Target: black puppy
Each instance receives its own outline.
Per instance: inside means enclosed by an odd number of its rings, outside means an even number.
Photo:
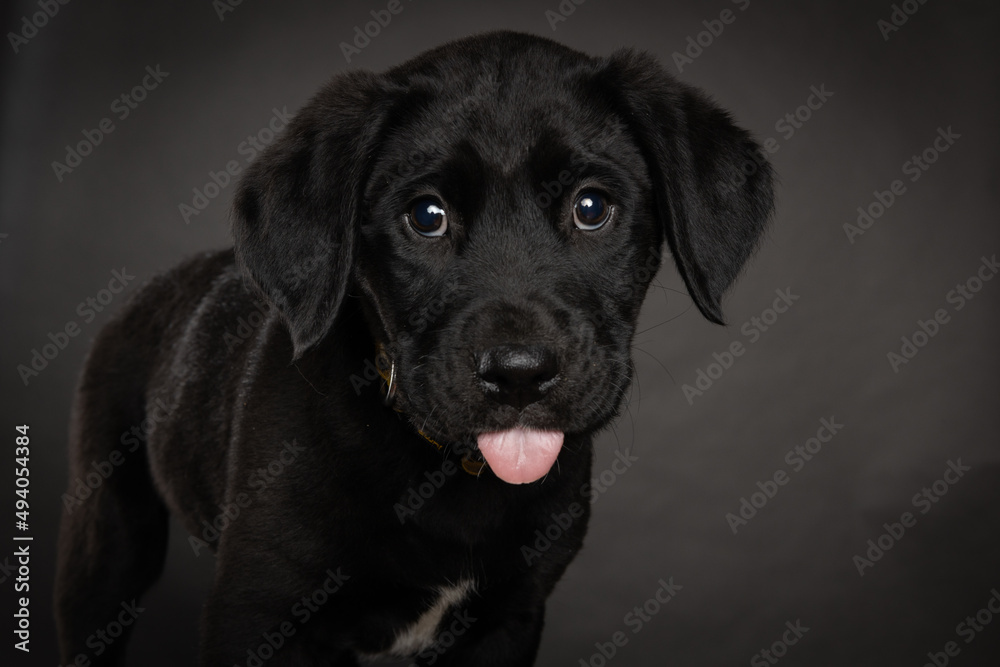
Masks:
[[[90,355],[77,396],[71,439],[71,479],[84,476],[93,462],[112,460],[116,471],[89,497],[71,506],[63,520],[56,599],[62,658],[68,665],[82,653],[95,664],[121,664],[125,638],[96,650],[87,640],[157,579],[164,561],[170,511],[185,522],[193,549],[216,552],[216,583],[204,610],[201,665],[352,665],[373,656],[415,656],[417,664],[531,666],[539,645],[546,598],[582,544],[587,522],[592,435],[613,420],[631,380],[630,346],[641,304],[665,240],[696,305],[709,320],[721,322],[720,300],[756,246],[772,209],[771,171],[751,137],[705,96],[673,79],[650,56],[628,50],[595,59],[539,37],[501,32],[450,43],[379,75],[358,71],[337,76],[299,112],[284,134],[245,174],[234,200],[235,250],[201,256],[152,281],[101,333]],[[560,534],[545,551],[522,548],[555,523]]]

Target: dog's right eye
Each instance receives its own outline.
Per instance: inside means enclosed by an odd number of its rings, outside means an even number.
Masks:
[[[447,216],[442,204],[438,199],[431,197],[424,197],[415,201],[406,217],[411,227],[423,236],[432,237],[442,236],[447,230]]]
[[[601,228],[610,219],[613,208],[604,195],[595,191],[586,191],[578,196],[573,209],[573,220],[577,228],[586,231],[593,231]]]

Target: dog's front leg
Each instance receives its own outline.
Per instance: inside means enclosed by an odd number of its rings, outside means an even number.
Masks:
[[[279,667],[316,664],[305,656],[301,640],[288,630],[294,626],[285,625],[283,633],[282,620],[276,611],[281,605],[252,595],[252,591],[235,589],[221,590],[218,586],[207,601],[203,612],[201,645],[199,667],[228,667],[266,664],[270,667]],[[353,667],[353,662],[335,662],[336,666]]]
[[[232,549],[238,555],[230,556],[224,545],[220,545],[215,582],[203,612],[199,667],[253,667],[263,665],[267,667],[358,667],[353,652],[345,649],[333,650],[329,645],[319,648],[312,641],[310,632],[317,621],[311,619],[306,623],[308,608],[301,604],[302,576],[261,549]],[[326,590],[333,590],[335,582],[327,584]]]

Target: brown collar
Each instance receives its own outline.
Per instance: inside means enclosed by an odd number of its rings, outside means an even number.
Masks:
[[[394,406],[398,388],[397,370],[395,364],[382,343],[376,343],[375,366],[377,371],[385,383],[382,388],[383,403],[388,407],[392,407],[398,413],[402,414],[401,410]],[[463,456],[461,463],[463,470],[470,475],[478,476],[486,464],[483,460],[468,453]],[[443,452],[445,447],[417,428],[417,433],[427,441],[436,447],[438,451]]]

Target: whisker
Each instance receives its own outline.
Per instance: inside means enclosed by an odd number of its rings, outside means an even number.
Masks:
[[[676,387],[677,382],[673,376],[664,364],[654,355],[638,346],[634,346],[633,349],[642,352],[647,355],[655,361],[661,367],[671,380]]]
[[[681,317],[685,314],[694,306],[694,302],[691,301],[688,306],[680,313],[664,321],[637,332],[635,335],[637,336],[647,332],[664,325],[672,321]]]

